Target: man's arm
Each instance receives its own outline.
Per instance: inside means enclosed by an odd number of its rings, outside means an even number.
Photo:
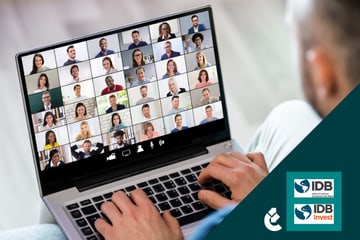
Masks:
[[[80,153],[76,151],[78,148],[77,144],[76,144],[72,146],[71,145],[71,150],[72,156],[76,158],[78,161],[80,158]]]
[[[94,145],[98,148],[97,149],[93,151],[94,156],[96,154],[100,154],[103,149],[103,144],[101,143],[96,143],[96,145]]]

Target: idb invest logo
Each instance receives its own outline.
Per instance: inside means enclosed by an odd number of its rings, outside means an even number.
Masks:
[[[287,219],[287,231],[341,231],[342,227],[342,172],[320,172],[310,171],[308,172],[287,172]]]
[[[334,204],[294,204],[294,224],[334,224]]]
[[[297,198],[333,198],[334,196],[334,179],[294,179],[294,197]]]

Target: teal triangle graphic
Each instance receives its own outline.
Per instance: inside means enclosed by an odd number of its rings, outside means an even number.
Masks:
[[[290,239],[294,240],[315,239],[359,239],[359,230],[358,226],[360,214],[358,197],[360,169],[360,85],[358,85],[279,165],[272,173],[268,175],[248,197],[232,211],[230,215],[210,233],[206,239]],[[288,208],[287,193],[287,172],[306,172],[310,173],[319,172],[339,172],[342,179],[340,196],[335,196],[341,199],[341,211],[336,216],[341,219],[340,228],[335,231],[331,230],[293,231],[287,231],[287,212]],[[264,217],[270,209],[275,207],[280,217],[277,222],[283,228],[279,231],[273,232],[268,230],[264,224]]]

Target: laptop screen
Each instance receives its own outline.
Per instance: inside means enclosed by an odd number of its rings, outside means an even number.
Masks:
[[[132,171],[132,166],[140,167],[144,162],[151,163],[166,154],[162,162],[172,161],[181,151],[185,156],[190,148],[201,148],[230,138],[222,81],[211,8],[207,6],[201,8],[111,30],[23,52],[17,55],[18,70],[21,82],[36,165],[43,193],[49,193],[74,185],[74,179],[110,169],[127,166],[128,171]]]

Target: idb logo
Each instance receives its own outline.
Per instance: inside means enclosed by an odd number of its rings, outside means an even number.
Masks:
[[[294,224],[334,224],[334,204],[295,204],[294,207]]]
[[[308,180],[306,179],[304,180],[303,180],[298,183],[295,180],[294,186],[295,184],[295,190],[299,193],[303,193],[307,192],[310,188],[310,184]]]
[[[297,198],[333,198],[334,196],[334,179],[294,179],[294,197]]]
[[[315,191],[329,191],[333,190],[333,181],[313,181],[312,184],[312,190]]]
[[[302,206],[299,208],[300,207],[295,207],[295,215],[298,219],[302,220],[306,220],[306,219],[310,218],[311,214],[312,214],[312,210],[310,206],[311,205],[304,205],[306,206]]]

